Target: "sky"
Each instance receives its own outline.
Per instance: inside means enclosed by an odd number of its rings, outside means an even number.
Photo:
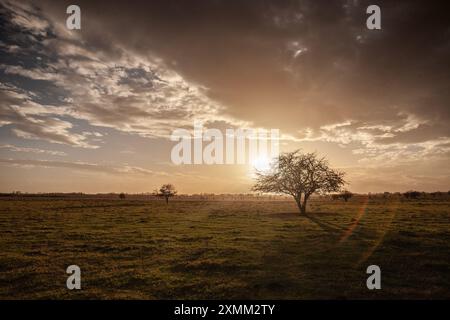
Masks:
[[[332,166],[346,172],[347,188],[354,192],[437,191],[450,190],[450,23],[443,1],[312,1],[224,1],[75,1],[81,10],[81,30],[68,30],[66,9],[73,1],[0,1],[0,192],[126,192],[130,193],[151,192],[162,184],[172,182],[181,193],[248,193],[254,181],[253,165],[190,164],[175,165],[171,158],[171,150],[177,143],[169,139],[174,130],[181,128],[193,131],[194,121],[201,121],[206,129],[249,128],[279,129],[280,134],[280,151],[287,152],[299,149],[325,156]],[[381,30],[368,30],[366,7],[376,3],[381,9]]]

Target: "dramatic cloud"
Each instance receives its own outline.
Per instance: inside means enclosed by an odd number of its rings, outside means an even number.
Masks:
[[[71,131],[73,119],[84,119],[91,125],[108,127],[145,136],[168,136],[175,127],[192,126],[194,118],[205,122],[218,121],[232,121],[231,118],[220,114],[224,107],[207,97],[205,87],[186,82],[179,74],[167,67],[161,59],[150,56],[143,57],[129,52],[119,45],[110,44],[104,48],[64,29],[64,21],[52,21],[43,14],[39,16],[31,12],[31,7],[26,9],[6,1],[2,11],[9,20],[5,22],[4,30],[8,36],[8,44],[14,43],[16,47],[14,54],[5,49],[5,54],[23,55],[25,60],[16,59],[14,64],[0,64],[0,70],[3,74],[3,93],[2,120],[4,124],[10,124],[14,133],[23,138],[38,138],[53,142],[63,143],[84,147],[92,147],[83,135],[76,134]],[[22,46],[16,39],[18,32],[29,35],[26,47]],[[37,55],[38,61],[33,61],[32,55]]]
[[[401,2],[381,1],[383,27],[381,31],[370,31],[365,28],[367,1],[331,1],[326,4],[306,0],[302,1],[273,1],[238,3],[226,1],[199,1],[194,4],[176,1],[158,2],[137,2],[131,5],[127,2],[80,2],[89,19],[85,23],[83,33],[92,44],[112,53],[99,34],[136,54],[148,57],[154,55],[169,64],[185,77],[208,88],[205,93],[226,107],[217,111],[260,126],[281,128],[295,138],[299,131],[309,130],[317,135],[323,127],[350,120],[362,126],[388,125],[395,128],[413,120],[421,126],[404,128],[407,132],[391,130],[390,136],[374,136],[373,139],[383,139],[382,143],[412,143],[450,136],[449,121],[449,73],[445,66],[450,54],[450,41],[448,35],[448,19],[440,1],[424,7],[420,2]],[[180,117],[195,112],[198,118],[201,110],[189,109],[171,113]],[[61,8],[52,4],[47,7],[48,12],[60,17]],[[352,138],[364,142],[373,132],[367,131]],[[341,132],[331,132],[335,139],[339,139]],[[130,108],[131,113],[142,110]]]
[[[434,177],[426,168],[448,163],[450,138],[450,70],[447,66],[450,53],[450,28],[444,2],[437,1],[426,5],[421,1],[377,1],[382,11],[382,30],[367,30],[366,24],[368,0],[337,0],[324,3],[312,0],[284,1],[169,1],[78,1],[82,14],[82,30],[68,30],[65,26],[67,1],[21,2],[0,0],[0,126],[4,145],[16,145],[12,138],[30,142],[54,143],[77,150],[72,156],[76,158],[93,151],[101,160],[112,155],[103,149],[116,142],[106,131],[135,137],[130,149],[141,138],[150,138],[157,147],[151,151],[153,157],[169,150],[167,138],[174,128],[191,128],[195,119],[220,128],[243,127],[280,128],[283,140],[282,148],[290,150],[300,147],[316,149],[326,154],[333,148],[332,156],[350,169],[356,167],[360,175],[372,176],[374,180],[367,184],[389,186],[387,173],[373,173],[372,168],[389,166],[410,172],[407,179],[399,179],[404,190],[413,178]],[[437,173],[428,188],[447,188],[450,176]],[[410,166],[419,160],[428,166],[418,166],[414,175]],[[139,151],[127,155],[140,156]]]

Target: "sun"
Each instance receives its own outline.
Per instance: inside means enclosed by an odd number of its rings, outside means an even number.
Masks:
[[[270,165],[270,159],[266,156],[259,156],[252,160],[250,164],[254,171],[266,171],[270,170],[271,166]]]

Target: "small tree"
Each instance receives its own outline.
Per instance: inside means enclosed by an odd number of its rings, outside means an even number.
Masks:
[[[353,193],[349,192],[351,191],[346,190],[344,191],[340,194],[340,196],[346,203],[353,195]]]
[[[318,158],[317,153],[301,153],[298,150],[293,152],[281,154],[272,164],[271,169],[267,172],[258,171],[255,184],[251,190],[255,191],[273,193],[281,193],[291,195],[295,200],[301,214],[306,214],[306,207],[309,197],[314,193],[319,193],[338,192],[345,183],[344,178],[344,173],[330,168],[328,162],[325,158]]]
[[[166,204],[168,204],[169,198],[175,196],[177,192],[175,188],[172,184],[164,184],[159,190],[157,193],[158,196],[163,197],[165,198]]]
[[[125,193],[120,193],[119,196],[120,199],[125,199],[126,197]]]

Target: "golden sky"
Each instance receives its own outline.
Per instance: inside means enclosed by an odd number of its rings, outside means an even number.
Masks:
[[[300,149],[317,152],[330,160],[331,165],[347,172],[348,189],[357,192],[405,191],[412,189],[431,191],[450,189],[449,70],[446,66],[450,52],[449,21],[439,4],[424,6],[422,2],[400,1],[378,1],[382,11],[382,30],[367,30],[366,23],[368,1],[199,1],[76,1],[81,9],[81,30],[67,30],[66,23],[68,1],[1,1],[0,126],[0,191],[49,192],[150,192],[164,183],[173,183],[181,193],[215,192],[220,193],[249,192],[253,176],[252,165],[173,165],[170,151],[176,143],[168,139],[174,129],[193,130],[194,121],[203,121],[205,128],[227,129],[248,128],[280,129],[280,151]]]

